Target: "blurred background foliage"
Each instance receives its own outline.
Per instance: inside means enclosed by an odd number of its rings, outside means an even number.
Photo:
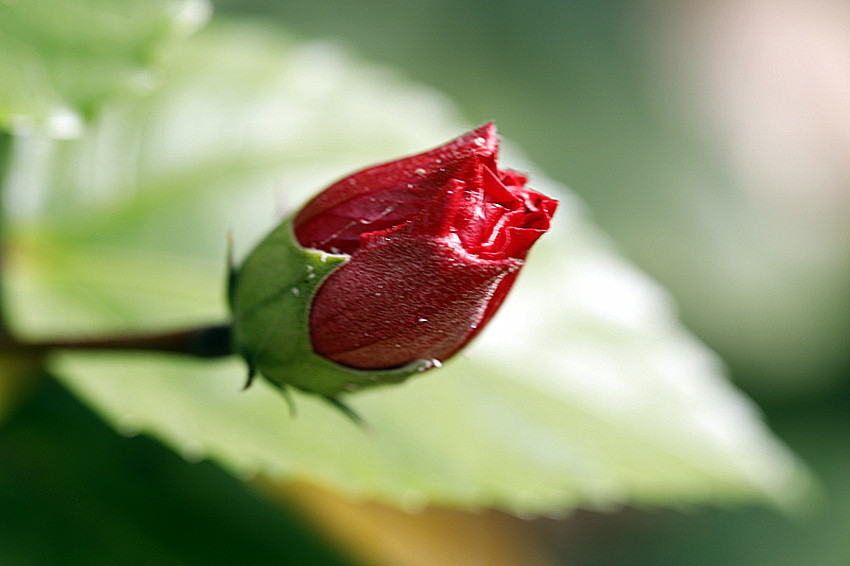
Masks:
[[[788,517],[760,508],[662,511],[628,508],[606,513],[579,511],[567,518],[524,521],[494,512],[476,514],[434,509],[413,515],[372,504],[351,502],[314,488],[256,484],[256,491],[209,463],[191,464],[145,437],[119,437],[56,385],[37,386],[21,398],[22,383],[40,382],[38,364],[18,358],[6,365],[0,408],[9,407],[0,435],[0,556],[8,564],[113,564],[134,557],[138,564],[345,563],[350,559],[379,564],[739,564],[846,564],[850,559],[850,330],[850,161],[850,4],[840,1],[758,0],[685,3],[620,1],[597,3],[530,1],[391,2],[387,1],[294,3],[251,0],[216,0],[216,16],[258,19],[307,39],[328,39],[371,61],[393,65],[410,78],[445,92],[473,124],[493,120],[548,173],[582,196],[594,218],[633,261],[665,285],[679,303],[683,321],[728,362],[733,380],[757,400],[773,430],[812,467],[824,487],[823,501],[801,516]],[[23,94],[18,98],[40,104],[32,112],[58,135],[72,134],[78,123],[58,92],[46,101]],[[137,15],[150,32],[128,39],[127,50],[141,66],[153,55],[143,47],[181,30]],[[84,119],[106,86],[93,84],[78,101]],[[137,91],[148,87],[143,77],[119,68],[113,75]],[[8,20],[0,38],[13,47]]]

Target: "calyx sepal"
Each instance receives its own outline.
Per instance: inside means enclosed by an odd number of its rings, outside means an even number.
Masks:
[[[349,259],[349,255],[329,253],[301,246],[295,238],[291,220],[285,220],[255,248],[238,269],[231,269],[227,294],[233,315],[233,349],[245,359],[251,372],[256,372],[283,391],[288,386],[330,398],[340,394],[388,383],[397,383],[432,366],[428,360],[418,360],[399,368],[380,370],[360,370],[340,365],[316,354],[311,343],[309,329],[309,312],[314,295],[325,278]]]

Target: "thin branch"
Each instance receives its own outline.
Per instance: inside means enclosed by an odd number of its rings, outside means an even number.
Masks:
[[[0,335],[0,352],[45,354],[53,350],[122,351],[166,352],[202,358],[215,358],[228,356],[233,354],[230,338],[231,329],[229,325],[213,325],[163,333],[118,336],[79,340],[25,341],[19,340],[13,337]]]

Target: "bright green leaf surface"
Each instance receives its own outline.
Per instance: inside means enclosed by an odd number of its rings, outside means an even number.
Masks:
[[[536,248],[510,299],[488,329],[461,358],[405,384],[350,396],[347,400],[377,431],[367,435],[321,401],[297,396],[298,416],[292,419],[282,398],[264,383],[240,394],[245,368],[238,360],[213,363],[151,355],[62,354],[53,359],[53,369],[73,391],[122,429],[149,432],[190,458],[210,458],[239,474],[308,477],[345,491],[414,507],[429,501],[460,505],[495,505],[520,513],[559,513],[580,505],[604,508],[626,502],[661,504],[755,500],[783,504],[796,500],[807,480],[806,472],[761,423],[757,409],[730,386],[717,359],[677,324],[672,306],[663,291],[616,255],[566,190],[532,172],[532,186],[562,199],[553,231]],[[466,129],[442,98],[385,71],[353,60],[329,44],[299,44],[253,26],[210,28],[187,42],[163,70],[165,88],[147,99],[110,105],[87,135],[74,142],[21,139],[6,190],[18,228],[12,246],[11,308],[19,328],[29,334],[180,325],[223,316],[224,240],[231,229],[241,254],[273,226],[280,214],[337,177],[363,166],[440,144]],[[503,164],[525,170],[534,169],[508,150]]]
[[[60,138],[77,136],[80,131],[84,116],[93,110],[95,104],[116,89],[148,90],[155,79],[147,67],[164,41],[191,31],[206,20],[210,9],[204,0],[13,0],[0,2],[0,127],[23,132],[38,129]]]

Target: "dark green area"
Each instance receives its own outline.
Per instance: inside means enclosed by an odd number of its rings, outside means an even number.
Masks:
[[[104,424],[52,381],[21,404],[0,430],[0,564],[20,566],[31,565],[196,565],[200,566],[250,564],[349,565],[332,552],[289,511],[263,497],[247,485],[208,462],[190,463],[147,437],[122,437]]]

